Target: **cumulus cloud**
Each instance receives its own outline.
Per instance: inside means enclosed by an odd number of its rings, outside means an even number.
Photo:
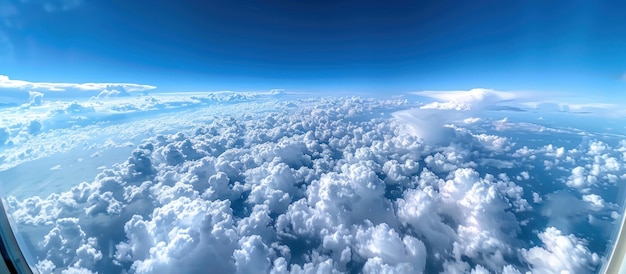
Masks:
[[[594,267],[600,263],[600,258],[596,253],[590,252],[586,246],[584,241],[571,234],[565,235],[558,229],[554,227],[549,227],[538,235],[543,245],[542,247],[533,247],[529,249],[520,249],[521,256],[531,265],[531,271],[534,273],[576,273],[590,272],[596,268]]]
[[[590,250],[587,242],[561,232],[565,229],[539,227],[529,219],[537,218],[539,224],[549,218],[534,211],[527,198],[539,203],[543,198],[533,180],[542,176],[543,166],[501,169],[480,161],[487,158],[504,162],[513,158],[516,153],[537,154],[538,160],[567,158],[569,151],[555,148],[553,157],[541,146],[519,151],[512,138],[456,128],[447,143],[436,145],[402,132],[403,124],[386,116],[374,115],[374,111],[390,113],[406,107],[406,102],[398,100],[372,100],[356,98],[263,102],[267,109],[250,103],[219,108],[219,104],[179,117],[154,117],[119,127],[97,127],[86,135],[109,130],[116,135],[129,128],[151,133],[125,152],[125,157],[101,169],[90,180],[73,185],[70,189],[44,197],[7,198],[7,204],[15,221],[39,236],[36,244],[37,267],[41,272],[172,273],[192,273],[210,270],[222,273],[309,273],[316,272],[411,273],[428,272],[469,273],[568,270],[585,272],[597,265],[598,255]],[[57,115],[85,116],[97,113],[102,105],[92,102],[67,102],[57,107]],[[148,104],[216,102],[215,97],[196,94],[167,101],[161,97],[144,98]],[[579,200],[584,210],[592,211],[602,204],[607,208],[610,201],[590,194]],[[590,161],[609,153],[604,161],[616,156],[610,147],[581,152]],[[524,237],[536,228],[543,245],[533,247]],[[567,265],[560,261],[571,255],[581,260]],[[164,125],[164,132],[146,127],[155,123]],[[243,101],[252,98],[230,94],[223,95]],[[103,146],[116,147],[117,141],[112,139]],[[546,196],[546,200],[558,207],[564,207]],[[76,133],[86,128],[70,129],[65,132]]]
[[[45,251],[46,256],[44,260],[40,262],[42,269],[39,269],[43,272],[50,269],[54,269],[56,265],[63,266],[69,265],[76,268],[89,267],[93,267],[97,261],[101,260],[103,255],[99,250],[97,239],[93,237],[86,238],[86,235],[79,224],[77,218],[64,218],[56,220],[54,227],[44,238],[39,244],[39,248]]]
[[[473,124],[478,122],[482,119],[481,118],[475,117],[469,117],[471,118],[467,118],[463,119],[463,122],[466,124]]]
[[[158,113],[178,111],[196,112],[184,121],[186,129],[205,122],[207,118],[228,111],[231,104],[238,104],[243,113],[259,111],[263,109],[276,109],[289,107],[280,103],[270,104],[263,102],[264,99],[271,99],[278,95],[273,92],[217,92],[170,94],[158,94],[142,96],[114,96],[115,92],[107,97],[73,98],[56,98],[48,93],[32,92],[19,92],[30,96],[28,103],[0,108],[0,139],[7,149],[2,152],[6,161],[0,163],[0,170],[14,166],[21,163],[75,148],[88,139],[97,141],[88,147],[96,147],[102,140],[98,139],[102,134],[109,135],[106,139],[114,139],[120,144],[140,141],[139,137],[160,132],[169,132],[179,129],[181,122],[174,116],[161,116],[158,122],[146,124],[140,120]],[[131,117],[138,118],[131,121],[125,118]],[[74,132],[80,127],[80,133]],[[97,151],[90,154],[98,155]],[[25,98],[19,102],[26,102]],[[103,147],[110,148],[109,144]]]
[[[567,179],[566,184],[571,187],[576,188],[583,189],[599,185],[614,184],[618,182],[619,177],[622,173],[624,169],[624,162],[619,158],[624,159],[624,155],[620,152],[620,147],[614,148],[601,141],[593,140],[587,143],[582,153],[575,151],[567,152],[571,154],[575,153],[579,157],[578,161],[580,165],[576,166],[571,170],[571,174]],[[565,154],[561,148],[556,151],[556,158]],[[572,159],[568,155],[565,160]]]
[[[404,236],[402,239],[399,234],[384,223],[377,226],[356,231],[356,253],[367,259],[364,268],[365,272],[372,271],[377,268],[386,268],[394,271],[423,272],[426,259],[426,252],[424,244],[416,238],[409,236]]]
[[[596,194],[589,194],[587,195],[583,195],[583,201],[588,202],[591,209],[591,210],[596,211],[602,210],[605,206],[605,202],[603,198],[600,196]]]
[[[586,173],[585,168],[581,166],[578,166],[571,170],[571,176],[568,178],[567,185],[571,187],[579,188],[588,186],[594,183],[595,183],[595,177],[591,176],[588,176],[584,173]]]
[[[508,139],[508,138],[495,135],[479,134],[475,135],[471,135],[486,149],[495,152],[502,152],[509,151],[513,145]]]

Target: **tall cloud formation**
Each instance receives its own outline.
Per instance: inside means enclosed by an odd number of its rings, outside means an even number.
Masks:
[[[466,91],[425,91],[413,93],[415,95],[432,98],[438,100],[438,102],[429,103],[421,107],[423,109],[445,109],[468,110],[472,110],[479,111],[494,106],[499,103],[517,99],[521,96],[515,93],[498,91],[490,89],[477,88]]]
[[[437,100],[423,105],[418,108],[414,108],[393,113],[394,118],[403,125],[403,130],[408,133],[418,137],[429,143],[433,143],[437,144],[449,142],[454,134],[454,130],[448,127],[443,127],[447,124],[460,120],[471,119],[488,109],[497,106],[498,103],[513,100],[519,96],[509,92],[502,92],[489,89],[478,88],[467,91],[426,91],[414,93],[412,94]]]
[[[531,227],[534,218],[542,218],[526,200],[534,198],[532,176],[544,166],[527,166],[520,180],[512,179],[520,174],[520,170],[502,169],[496,174],[479,164],[482,157],[512,157],[517,152],[507,137],[481,134],[461,134],[454,138],[471,138],[476,142],[447,142],[435,146],[402,131],[403,122],[370,113],[391,112],[408,107],[402,100],[377,101],[359,98],[331,99],[281,102],[279,109],[255,113],[222,115],[188,133],[181,132],[151,137],[135,148],[126,160],[101,171],[92,181],[80,183],[69,190],[43,198],[7,199],[9,209],[16,222],[32,235],[46,231],[39,237],[30,237],[40,271],[95,271],[110,273],[195,273],[208,269],[222,273],[268,272],[273,273],[332,273],[353,272],[376,273],[468,273],[502,272],[507,273],[569,271],[573,273],[587,272],[597,267],[600,255],[590,249],[585,241],[553,227]],[[595,156],[613,148],[594,144],[580,149]],[[535,230],[541,242],[535,245],[525,236]],[[585,196],[584,200],[596,205],[602,200],[594,196]],[[589,208],[589,214],[603,214],[602,209],[596,206]],[[537,152],[537,161],[557,157]],[[569,156],[562,150],[558,159]]]

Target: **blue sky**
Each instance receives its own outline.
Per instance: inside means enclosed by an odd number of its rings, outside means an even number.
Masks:
[[[87,0],[1,0],[0,8],[0,74],[31,81],[89,82],[133,82],[158,86],[163,91],[190,90],[256,90],[283,88],[292,91],[339,91],[396,92],[427,90],[467,89],[481,87],[503,90],[525,90],[610,96],[624,93],[626,64],[626,5],[616,1],[483,1],[477,3],[462,1],[380,1],[239,1]]]

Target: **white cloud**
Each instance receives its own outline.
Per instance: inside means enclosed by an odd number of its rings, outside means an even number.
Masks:
[[[229,111],[231,104],[239,104],[242,113],[252,113],[266,109],[278,109],[286,107],[264,103],[263,99],[275,98],[270,92],[244,93],[229,92],[180,94],[160,94],[142,97],[115,97],[105,100],[73,99],[63,101],[52,97],[41,101],[41,106],[21,106],[0,108],[0,145],[9,144],[3,152],[4,161],[0,163],[0,171],[16,165],[60,152],[71,151],[86,142],[98,144],[104,142],[98,138],[117,140],[121,147],[127,141],[137,142],[146,137],[160,133],[192,128],[196,125],[207,121],[207,117],[213,117]],[[192,111],[196,113],[181,121],[177,116],[155,115],[164,111]],[[146,123],[142,119],[150,116],[154,123]],[[132,117],[138,118],[129,120],[124,117]],[[258,102],[247,102],[252,100],[258,100]],[[210,108],[203,107],[211,104]]]
[[[571,174],[567,179],[566,184],[571,187],[583,189],[590,187],[617,183],[619,177],[622,173],[624,166],[623,161],[619,160],[624,157],[620,152],[620,148],[614,148],[601,141],[589,141],[581,151],[575,150],[571,150],[567,152],[568,156],[564,157],[566,162],[579,164],[571,170]],[[556,154],[558,157],[561,149],[560,147]],[[561,158],[566,153],[561,152]],[[557,158],[556,163],[559,163]],[[551,153],[545,153],[548,155]]]
[[[532,109],[535,111],[546,112],[557,112],[575,114],[599,114],[600,116],[619,117],[623,118],[626,113],[624,110],[624,105],[613,102],[599,101],[592,97],[580,97],[573,101],[569,98],[565,99],[566,96],[560,96],[560,98],[536,95],[518,103],[525,108]]]
[[[605,203],[604,199],[600,196],[596,194],[589,194],[587,195],[583,195],[582,200],[588,203],[589,203],[590,209],[594,211],[599,211],[605,208]]]
[[[78,218],[63,218],[57,220],[54,227],[44,238],[39,244],[39,248],[46,251],[45,262],[40,263],[46,269],[50,269],[49,262],[51,262],[55,265],[71,265],[75,267],[93,267],[96,262],[102,259],[102,254],[98,249],[98,243],[96,238],[91,238],[86,239],[86,234],[78,223]]]
[[[229,202],[225,201],[208,202],[198,199],[191,200],[183,197],[154,210],[152,219],[146,225],[150,240],[146,242],[136,242],[131,240],[128,244],[131,250],[142,250],[138,247],[149,248],[145,258],[135,257],[141,255],[132,253],[130,258],[134,260],[132,267],[136,273],[152,273],[158,270],[168,273],[172,273],[176,271],[191,273],[208,267],[220,273],[233,272],[234,268],[230,259],[237,246],[237,235],[233,223],[232,215]],[[126,235],[131,239],[135,238],[134,234]]]
[[[116,97],[121,97],[130,96],[131,94],[122,86],[115,88],[107,87],[107,89],[102,90],[96,97],[95,95],[95,99],[107,98]]]
[[[512,100],[520,96],[512,92],[507,92],[497,91],[490,89],[476,88],[468,91],[425,91],[412,93],[412,94],[422,96],[429,97],[441,101],[447,102],[445,105],[438,105],[443,109],[450,109],[447,105],[455,104],[458,106],[467,106],[461,110],[478,109],[483,109],[486,107],[494,105],[501,102]],[[435,108],[434,104],[432,108]]]
[[[366,265],[370,264],[369,267],[374,268],[374,265],[386,265],[394,267],[397,270],[410,270],[410,272],[423,272],[426,261],[426,250],[424,244],[416,238],[409,236],[401,237],[394,229],[390,228],[387,224],[383,223],[374,227],[369,227],[364,230],[357,230],[355,237],[356,241],[356,253],[367,259]],[[375,258],[379,258],[374,261],[370,262],[370,260]]]
[[[55,273],[53,272],[56,268],[56,267],[52,261],[48,260],[40,260],[35,266],[36,269],[41,273],[47,274],[48,273]]]
[[[428,242],[430,247],[439,253],[443,252],[449,247],[456,235],[455,231],[451,227],[444,223],[442,218],[438,213],[438,208],[437,208],[439,197],[430,197],[434,194],[432,190],[423,191],[417,190],[408,190],[404,193],[403,198],[397,201],[398,213],[397,211],[398,218],[402,223],[410,225],[414,231]]]
[[[41,106],[42,104],[44,94],[40,92],[33,91],[29,91],[29,106]]]
[[[420,107],[420,109],[430,109],[447,110],[464,111],[468,111],[472,108],[470,107],[472,106],[461,103],[451,102],[446,102],[442,103],[438,102],[433,102],[431,103],[430,103]]]
[[[260,272],[267,273],[271,265],[269,257],[269,250],[265,243],[263,243],[262,238],[257,235],[245,236],[238,241],[241,248],[234,251],[233,256],[235,260],[236,272],[239,273],[247,273]]]
[[[592,176],[587,176],[586,173],[585,168],[581,166],[578,166],[571,170],[571,175],[568,179],[566,183],[567,185],[571,187],[578,188],[586,187],[594,183],[596,181],[594,181]]]
[[[8,205],[16,222],[35,231],[41,231],[42,246],[56,253],[48,255],[46,250],[36,250],[41,271],[86,271],[148,273],[191,273],[209,269],[219,272],[326,273],[354,271],[355,266],[366,273],[440,271],[517,273],[540,268],[548,264],[533,256],[542,250],[558,257],[560,251],[545,246],[528,249],[529,243],[517,236],[524,227],[518,219],[522,212],[541,219],[526,200],[529,189],[538,191],[529,179],[539,179],[542,166],[505,169],[480,164],[487,154],[495,161],[509,162],[514,154],[531,155],[546,149],[541,147],[516,150],[508,135],[473,134],[468,131],[453,134],[446,145],[433,145],[400,131],[403,125],[372,112],[392,112],[407,106],[401,101],[378,101],[359,98],[281,101],[273,101],[271,96],[248,97],[234,93],[221,95],[155,96],[112,101],[143,110],[181,104],[212,104],[210,108],[192,108],[187,114],[151,116],[145,112],[124,108],[138,121],[106,127],[85,125],[47,131],[45,121],[41,133],[24,142],[26,149],[71,138],[76,150],[96,141],[100,143],[86,150],[83,162],[104,159],[110,162],[94,162],[92,179],[46,197],[7,198]],[[61,117],[85,116],[111,109],[107,100],[58,103],[55,108]],[[564,236],[588,254],[587,243]],[[526,261],[518,262],[515,255],[525,249]],[[118,152],[130,140],[139,145]],[[61,173],[71,168],[71,164],[59,162]],[[588,196],[589,203],[596,204],[602,197]],[[540,202],[542,197],[533,191],[533,201]],[[42,106],[32,106],[30,112],[53,102],[44,101]],[[124,154],[120,160],[106,154]],[[258,103],[246,102],[255,98],[264,98]],[[101,157],[86,157],[97,152]],[[545,151],[536,157],[548,157]],[[518,176],[524,180],[511,181]]]
[[[589,143],[588,155],[600,155],[604,152],[608,150],[608,147],[604,142],[600,141],[593,141]]]
[[[617,220],[619,219],[621,215],[617,212],[616,211],[612,211],[610,214],[611,218],[615,219],[613,220]]]
[[[475,117],[471,117],[469,118],[463,119],[463,122],[466,124],[473,124],[478,122],[482,119],[481,118]]]
[[[520,175],[523,180],[528,180],[530,179],[530,175],[529,175],[528,171],[523,171],[519,173],[521,174]]]
[[[513,145],[508,139],[508,138],[495,135],[479,134],[477,135],[472,135],[482,146],[488,150],[495,152],[504,152],[510,150]]]
[[[27,92],[31,91],[44,92],[49,92],[80,91],[84,92],[89,91],[95,91],[99,92],[104,90],[119,89],[123,89],[128,92],[138,92],[151,90],[156,88],[156,86],[130,83],[65,83],[43,82],[32,82],[21,80],[14,80],[5,75],[0,75],[0,90],[5,90],[2,92],[11,91],[22,91]]]
[[[449,141],[454,134],[454,130],[443,126],[457,120],[471,121],[481,112],[502,102],[516,98],[514,93],[506,92],[502,92],[486,89],[473,89],[468,91],[427,91],[412,93],[420,96],[429,97],[438,101],[432,102],[417,108],[400,111],[393,113],[393,116],[403,127],[404,132],[418,137],[429,143],[441,144]]]
[[[435,109],[410,109],[408,110],[399,111],[392,114],[396,121],[403,126],[403,131],[408,134],[418,137],[429,143],[441,144],[450,140],[454,134],[454,130],[443,126],[454,119],[455,114],[443,113],[439,110]]]
[[[584,241],[571,234],[566,236],[558,229],[554,227],[549,227],[538,235],[544,247],[533,247],[529,249],[520,249],[521,256],[531,265],[531,272],[536,273],[581,273],[593,271],[596,265],[600,263],[600,257],[595,253],[590,252]]]

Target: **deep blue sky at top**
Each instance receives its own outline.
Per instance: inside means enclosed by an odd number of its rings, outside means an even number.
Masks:
[[[465,89],[480,87],[508,90],[525,90],[571,92],[624,92],[626,82],[621,79],[626,71],[626,4],[616,1],[410,1],[275,0],[255,1],[226,0],[222,1],[106,0],[0,0],[0,51],[0,74],[31,81],[97,82],[122,81],[157,85],[162,90],[256,90],[279,88],[296,91],[347,91],[396,92],[432,89]]]

